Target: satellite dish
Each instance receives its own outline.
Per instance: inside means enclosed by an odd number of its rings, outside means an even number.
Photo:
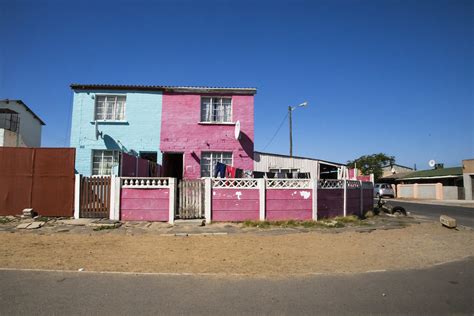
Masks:
[[[434,161],[433,159],[429,161],[429,165],[430,167],[434,167],[436,163],[435,160]]]
[[[238,119],[235,125],[234,135],[236,140],[239,140],[241,135],[240,136],[241,130],[240,122]]]
[[[100,135],[101,139],[103,135],[101,131],[100,133],[98,129],[98,124],[96,120],[95,123],[95,136],[96,140],[98,140]]]

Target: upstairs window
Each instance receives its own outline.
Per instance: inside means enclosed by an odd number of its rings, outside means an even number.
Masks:
[[[95,120],[103,120],[120,121],[125,119],[125,110],[126,96],[122,95],[96,95],[95,114]]]
[[[232,122],[231,113],[231,98],[215,97],[201,97],[201,122],[220,123],[228,123]]]

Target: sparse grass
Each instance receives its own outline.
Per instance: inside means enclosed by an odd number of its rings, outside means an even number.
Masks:
[[[278,221],[253,221],[247,220],[242,223],[243,227],[268,228],[274,227],[285,228],[295,228],[299,227],[308,228],[313,228],[317,227],[324,228],[340,228],[348,226],[370,226],[371,224],[365,221],[360,219],[354,215],[344,217],[340,216],[338,217],[321,219],[317,221],[300,221],[296,220]]]
[[[49,218],[47,217],[41,216],[39,216],[33,219],[36,221],[48,222],[49,220]]]
[[[4,224],[8,223],[12,221],[12,219],[5,217],[0,217],[0,224]]]
[[[108,230],[119,228],[117,226],[113,225],[103,225],[101,226],[95,227],[93,230],[95,231]]]

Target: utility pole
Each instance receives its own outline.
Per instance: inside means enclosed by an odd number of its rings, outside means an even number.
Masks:
[[[288,107],[289,115],[289,129],[290,145],[290,157],[292,157],[292,125],[292,112],[293,108],[290,106]]]

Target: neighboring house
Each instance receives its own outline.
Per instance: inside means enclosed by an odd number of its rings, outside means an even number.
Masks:
[[[310,173],[311,178],[318,179],[338,179],[342,177],[343,171],[347,166],[344,164],[317,159],[305,157],[292,156],[254,151],[255,170],[265,172],[293,172]]]
[[[397,183],[407,184],[416,183],[440,183],[446,186],[454,186],[463,187],[463,176],[462,167],[453,167],[449,168],[442,168],[426,170],[422,170],[409,173],[402,177],[397,179]]]
[[[382,177],[386,177],[397,174],[404,173],[408,173],[414,171],[414,169],[413,168],[397,164],[389,164],[381,167],[383,172]]]
[[[474,200],[474,159],[467,159],[462,161],[462,166],[463,178],[465,195],[465,199],[468,200]]]
[[[71,146],[76,148],[76,172],[86,175],[116,174],[120,172],[120,158],[122,152],[142,157],[163,165],[162,175],[191,179],[210,175],[214,164],[218,161],[244,169],[253,169],[253,145],[254,123],[253,117],[254,95],[257,89],[249,88],[172,87],[165,86],[104,85],[85,84],[71,84],[74,94],[71,136]],[[241,125],[241,136],[239,140],[234,139],[235,122],[239,120]],[[102,135],[96,139],[95,123]]]
[[[46,124],[21,100],[6,100],[0,100],[0,146],[7,147],[41,147],[41,138],[42,126]]]

